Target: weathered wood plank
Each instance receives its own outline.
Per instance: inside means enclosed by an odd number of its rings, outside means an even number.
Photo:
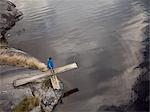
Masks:
[[[54,76],[51,76],[50,81],[51,79],[52,87],[55,89],[61,89],[59,81],[56,75],[52,75]]]
[[[38,79],[47,77],[54,74],[52,74],[52,73],[48,71],[49,72],[42,73],[44,74],[37,75],[30,77],[23,78],[14,80],[13,85],[16,87],[30,82],[34,81]],[[69,64],[62,67],[55,68],[54,70],[55,74],[62,73],[66,71],[72,70],[73,69],[78,68],[77,64],[75,63],[71,63],[73,64]]]

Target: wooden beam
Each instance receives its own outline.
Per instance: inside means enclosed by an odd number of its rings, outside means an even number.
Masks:
[[[39,75],[37,75],[30,77],[23,78],[14,80],[13,83],[14,86],[16,87],[30,82],[34,81],[38,79],[47,77],[54,74],[52,74],[52,73],[48,71],[48,72],[43,73]],[[78,68],[77,64],[75,63],[71,63],[73,64],[69,64],[62,67],[55,68],[54,70],[55,74],[62,73],[66,71],[72,70],[73,69]]]
[[[50,78],[52,85],[52,87],[55,89],[61,89],[59,81],[57,76],[55,75],[51,76]]]

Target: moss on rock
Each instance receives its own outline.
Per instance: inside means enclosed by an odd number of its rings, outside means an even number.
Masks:
[[[13,108],[12,112],[27,112],[31,110],[35,107],[39,105],[39,98],[38,97],[30,96],[31,97],[26,97],[17,105]]]

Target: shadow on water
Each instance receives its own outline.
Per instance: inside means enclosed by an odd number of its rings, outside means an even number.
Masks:
[[[79,90],[78,88],[73,88],[75,89],[72,89],[64,93],[63,98],[66,97],[70,96],[70,95],[75,93],[80,91]]]

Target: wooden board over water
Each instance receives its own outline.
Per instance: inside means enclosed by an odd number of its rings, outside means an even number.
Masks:
[[[43,73],[39,75],[34,75],[36,76],[29,77],[18,79],[16,79],[13,83],[15,87],[28,83],[34,81],[38,79],[47,77],[54,74],[52,74],[52,73],[48,71],[48,72]],[[69,64],[62,67],[55,68],[54,70],[55,74],[62,73],[66,71],[72,70],[73,69],[78,68],[77,64],[75,63],[71,63],[73,64]],[[56,80],[56,77],[55,78]]]

